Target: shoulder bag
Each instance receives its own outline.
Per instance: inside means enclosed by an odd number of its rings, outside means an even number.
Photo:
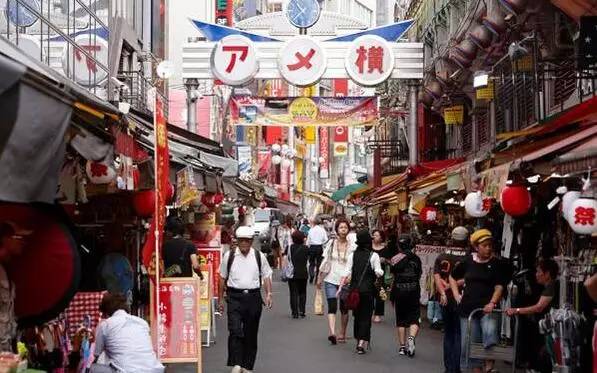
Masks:
[[[370,262],[373,253],[371,252],[368,258],[367,263],[360,277],[358,282],[354,288],[349,285],[343,286],[340,293],[340,299],[348,310],[354,310],[358,308],[360,302],[360,298],[359,289],[362,282],[365,274],[369,269],[371,265]]]
[[[324,277],[331,272],[331,264],[333,253],[333,249],[336,242],[335,239],[329,244],[327,251],[328,249],[328,254],[321,265],[319,271]]]
[[[292,279],[294,274],[294,267],[292,261],[291,250],[292,252],[292,247],[288,248],[287,262],[281,271],[281,281],[286,282]]]

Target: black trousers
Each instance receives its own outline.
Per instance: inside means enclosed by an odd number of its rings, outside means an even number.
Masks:
[[[379,291],[378,290],[375,294],[374,299],[374,315],[377,316],[384,316],[385,310],[385,303],[381,298],[379,295]]]
[[[442,316],[444,323],[443,357],[445,369],[445,373],[460,373],[461,340],[460,319],[455,301],[451,299],[447,306],[442,306]]]
[[[354,331],[354,336],[357,341],[359,340],[370,341],[371,337],[371,332],[374,296],[373,293],[367,292],[361,292],[359,304],[356,310],[353,311],[354,323],[353,329]]]
[[[309,273],[309,283],[313,283],[317,276],[319,271],[319,268],[323,258],[323,245],[311,245],[309,248],[308,253],[309,269],[308,267]]]
[[[305,315],[306,303],[307,283],[307,279],[290,279],[288,282],[289,287],[291,312],[293,316]]]
[[[228,341],[228,359],[227,366],[233,366],[238,365],[248,370],[253,370],[257,352],[259,324],[263,306],[261,294],[258,292],[245,294],[229,292],[227,300],[228,307],[227,311],[229,336]]]

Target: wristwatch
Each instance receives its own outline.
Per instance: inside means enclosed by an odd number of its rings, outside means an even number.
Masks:
[[[520,314],[520,308],[516,308],[516,314]]]

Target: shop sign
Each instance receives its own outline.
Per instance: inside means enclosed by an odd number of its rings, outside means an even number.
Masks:
[[[344,126],[336,126],[334,130],[334,141],[335,143],[339,142],[341,143],[348,142],[348,127]]]
[[[318,82],[321,78],[326,70],[326,63],[327,61],[324,50],[319,42],[307,37],[296,37],[287,42],[280,50],[278,58],[279,60],[278,65],[281,76],[290,84],[300,87],[309,86]]]
[[[192,167],[188,166],[183,169],[177,172],[176,177],[176,206],[179,207],[185,206],[197,199],[200,195],[194,179],[194,173]]]
[[[463,124],[464,118],[464,105],[455,105],[453,106],[449,106],[444,109],[444,121],[446,125],[459,125]]]
[[[346,142],[335,142],[334,145],[333,149],[334,149],[333,153],[334,157],[339,157],[346,156],[348,153],[348,143]]]
[[[239,175],[241,176],[251,174],[252,172],[252,150],[251,146],[238,145],[237,148],[237,155]]]
[[[166,205],[169,198],[168,193],[170,188],[169,179],[169,152],[167,134],[167,124],[164,112],[164,102],[161,96],[157,95],[154,114],[154,133],[155,137],[154,139],[155,147],[154,151],[155,157],[155,163],[156,197],[154,216],[157,223],[157,230],[160,234],[156,243],[156,248],[162,247],[163,236],[166,214]]]
[[[223,83],[229,85],[242,85],[251,81],[254,77],[258,70],[258,64],[257,53],[252,41],[241,35],[229,35],[218,42],[213,51],[211,57],[211,68],[213,75]]]
[[[318,112],[318,107],[316,103],[311,99],[306,97],[299,97],[291,102],[288,109],[290,117],[294,122],[299,122],[308,123],[313,121],[317,118]]]
[[[379,36],[373,35],[365,35],[359,37],[353,41],[348,50],[345,61],[345,67],[348,74],[356,83],[365,86],[374,86],[383,82],[389,78],[394,68],[394,54],[387,41]]]
[[[479,100],[492,100],[494,97],[494,83],[491,79],[490,81],[489,79],[488,86],[484,88],[480,88],[476,90],[476,99]]]
[[[212,267],[210,282],[212,286],[210,290],[212,293],[213,297],[218,297],[218,291],[220,284],[220,268],[222,257],[222,252],[221,248],[213,248],[197,247],[197,252],[199,259],[201,265],[206,265]]]
[[[216,293],[213,292],[213,284],[214,268],[212,264],[207,264],[200,267],[204,280],[199,282],[199,304],[200,326],[200,331],[210,331],[212,324],[211,316],[212,312],[212,299]]]
[[[320,163],[320,178],[325,179],[329,178],[330,169],[329,154],[329,129],[326,127],[320,127],[319,130],[319,153],[321,162]]]
[[[95,34],[82,34],[75,37],[74,41],[79,48],[67,44],[64,46],[62,58],[62,69],[68,77],[72,73],[72,77],[75,82],[81,85],[90,87],[99,85],[108,77],[108,71],[97,64],[99,63],[104,66],[108,66],[108,56],[109,46],[107,41],[101,37]],[[91,58],[82,52],[81,49],[85,51]]]
[[[152,283],[151,296],[151,314],[152,338],[159,360],[166,363],[197,363],[199,373],[201,369],[201,343],[199,297],[199,289],[200,285],[198,279],[192,278],[165,278],[160,280],[158,303],[154,295],[155,289]],[[159,326],[157,323],[159,318]]]

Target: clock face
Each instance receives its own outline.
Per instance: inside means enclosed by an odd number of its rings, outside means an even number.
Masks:
[[[321,11],[320,3],[316,0],[290,0],[287,7],[287,17],[290,23],[296,27],[301,28],[308,28],[314,25],[318,21]]]

